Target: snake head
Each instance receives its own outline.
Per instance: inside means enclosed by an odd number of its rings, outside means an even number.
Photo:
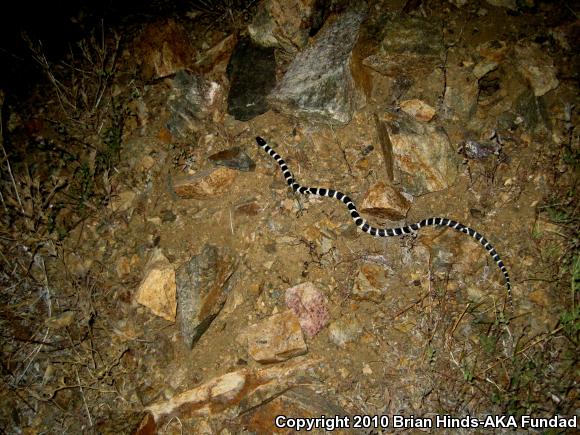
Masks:
[[[256,140],[259,146],[263,146],[266,145],[266,141],[262,138],[259,135],[258,137],[257,135]]]

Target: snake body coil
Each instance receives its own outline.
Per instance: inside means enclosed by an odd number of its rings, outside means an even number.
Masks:
[[[505,281],[509,303],[512,304],[510,277],[506,268],[492,244],[482,235],[476,231],[456,221],[443,217],[433,217],[425,219],[413,224],[400,227],[390,228],[377,228],[368,224],[365,219],[361,217],[353,201],[346,195],[338,191],[332,189],[309,187],[302,186],[296,182],[292,173],[289,169],[285,161],[269,146],[265,140],[260,137],[255,137],[259,146],[274,159],[281,169],[287,183],[291,187],[293,191],[302,194],[310,194],[327,197],[334,198],[345,204],[355,224],[363,231],[375,237],[388,237],[397,236],[414,233],[422,227],[431,226],[446,226],[460,232],[470,235],[482,245],[493,259],[503,274]]]

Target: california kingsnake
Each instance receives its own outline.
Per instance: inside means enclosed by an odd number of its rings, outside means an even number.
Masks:
[[[273,158],[280,167],[287,183],[291,187],[293,191],[303,194],[312,194],[334,198],[342,202],[346,205],[355,224],[363,231],[375,237],[387,237],[398,236],[406,234],[412,234],[422,227],[429,226],[446,226],[460,232],[466,233],[474,238],[486,249],[498,266],[503,274],[507,290],[508,302],[512,306],[512,300],[510,278],[507,269],[494,248],[480,233],[460,223],[450,219],[441,217],[432,217],[410,225],[394,228],[377,228],[368,224],[365,219],[360,216],[353,201],[346,195],[338,191],[331,189],[309,187],[305,187],[296,182],[292,173],[289,169],[285,161],[267,144],[265,140],[258,136],[256,140],[259,146]]]

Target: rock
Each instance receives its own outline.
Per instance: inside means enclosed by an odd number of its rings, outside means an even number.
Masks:
[[[304,341],[299,320],[292,310],[287,310],[285,312],[273,315],[257,324],[248,327],[239,337],[239,341],[247,343],[249,355],[256,361],[264,364],[269,363],[281,362],[294,357],[307,353],[307,347]]]
[[[356,342],[361,337],[363,330],[362,324],[358,320],[353,314],[351,314],[332,322],[329,326],[329,339],[335,344],[342,347],[351,342]]]
[[[381,42],[377,53],[367,57],[363,60],[363,64],[382,74],[395,77],[402,75],[413,77],[428,74],[445,60],[445,50],[441,23],[431,18],[407,16],[397,16],[386,21],[382,27]]]
[[[459,158],[452,147],[444,130],[435,126],[418,122],[405,114],[401,116],[393,115],[386,113],[382,118],[378,119],[378,123],[385,123],[379,128],[386,128],[389,142],[383,146],[391,148],[393,158],[395,181],[401,181],[406,191],[416,196],[447,188],[455,182],[458,171]]]
[[[207,117],[215,106],[220,101],[221,87],[218,83],[209,81],[196,74],[192,74],[181,70],[176,73],[172,83],[173,88],[169,97],[167,105],[171,114],[167,127],[170,133],[177,137],[186,138],[191,132],[195,132],[199,127],[199,121]]]
[[[434,116],[436,112],[434,108],[422,101],[417,99],[413,99],[409,100],[405,100],[400,103],[400,108],[407,114],[412,116],[416,119],[423,122],[429,122]]]
[[[501,7],[503,7],[512,10],[517,10],[517,0],[485,0],[490,4],[494,6]]]
[[[252,410],[264,403],[268,403],[274,398],[303,381],[295,375],[303,373],[319,361],[318,360],[300,360],[255,371],[244,369],[219,376],[212,379],[195,388],[183,392],[166,401],[151,404],[146,409],[153,417],[156,427],[160,428],[171,419],[176,417],[183,419],[199,416],[209,416],[227,418],[233,418]]]
[[[551,130],[551,121],[544,101],[544,97],[536,97],[532,91],[529,89],[521,93],[516,100],[515,105],[515,112],[523,119],[523,123],[527,130],[537,132],[542,131]]]
[[[195,344],[217,316],[223,307],[234,284],[232,277],[237,267],[237,262],[228,250],[206,245],[199,255],[194,256],[177,270],[177,301],[178,321],[184,340],[190,349]]]
[[[254,161],[242,150],[238,147],[235,147],[216,153],[208,157],[210,161],[217,165],[223,166],[240,171],[254,171],[256,166]]]
[[[248,37],[240,39],[231,57],[227,68],[227,72],[230,83],[230,88],[228,98],[228,114],[232,115],[236,120],[247,121],[266,112],[268,108],[266,97],[275,86],[276,80],[274,49],[260,46],[254,43]]]
[[[259,3],[252,22],[248,27],[248,33],[255,43],[265,47],[278,48],[288,53],[295,53],[304,47],[308,41],[313,16],[318,6],[316,0],[268,0]]]
[[[360,106],[363,98],[356,85],[350,68],[351,52],[356,41],[361,23],[365,15],[364,10],[358,9],[345,12],[326,24],[317,35],[313,43],[298,54],[290,65],[284,77],[268,97],[271,107],[284,114],[311,122],[335,125],[343,125],[349,123],[355,109]]]
[[[195,55],[195,52],[190,42],[187,30],[181,25],[170,19],[165,21],[152,23],[146,26],[136,42],[134,57],[141,65],[142,70],[141,73],[144,80],[149,81],[169,76],[186,67],[190,64]]]
[[[144,277],[136,293],[135,298],[136,302],[147,307],[156,315],[165,318],[166,320],[174,322],[176,314],[176,292],[175,271],[169,260],[165,257],[160,249],[155,249],[152,253],[150,258],[145,268]]]
[[[55,329],[61,329],[71,325],[74,320],[75,315],[73,311],[67,311],[57,316],[50,317],[45,320],[45,324],[48,328]]]
[[[353,283],[352,294],[355,299],[372,301],[373,302],[380,303],[384,297],[386,289],[386,280],[384,267],[379,266],[378,264],[370,263],[364,263],[361,267]]]
[[[472,119],[477,109],[478,98],[480,91],[479,83],[477,79],[470,69],[461,65],[457,57],[463,57],[463,53],[455,52],[450,50],[448,56],[448,61],[446,71],[446,85],[443,106],[441,113],[444,118],[456,121],[458,120],[466,122]]]
[[[467,158],[475,160],[481,160],[491,155],[498,155],[501,150],[501,146],[495,141],[484,141],[466,140],[457,151],[464,155]]]
[[[399,220],[405,217],[410,206],[410,202],[394,187],[381,182],[376,183],[367,191],[361,204],[361,212],[369,214],[380,218],[392,220]]]
[[[134,200],[137,195],[134,191],[130,190],[126,190],[121,192],[117,195],[113,197],[110,203],[110,207],[112,211],[117,212],[121,212],[129,210],[132,206]]]
[[[526,78],[533,90],[536,97],[541,96],[558,87],[559,82],[556,76],[557,71],[554,65],[552,58],[542,49],[540,45],[533,43],[520,43],[515,46],[515,56],[520,73]]]
[[[325,298],[322,292],[309,282],[306,282],[287,289],[285,293],[285,298],[286,304],[298,317],[303,331],[309,339],[314,336],[325,327],[328,322],[330,317]]]
[[[230,185],[234,182],[236,175],[236,171],[228,168],[222,167],[218,168],[212,168],[200,171],[192,176],[183,176],[176,178],[173,182],[174,192],[181,198],[208,199],[220,194],[224,193],[229,190]]]
[[[255,216],[259,214],[262,208],[258,202],[253,200],[235,206],[235,211],[236,215]]]
[[[229,35],[209,49],[204,52],[196,63],[196,70],[206,75],[218,77],[225,74],[230,57],[238,41],[237,34],[234,33]]]
[[[298,386],[289,390],[269,401],[263,403],[241,416],[241,423],[246,431],[257,434],[274,433],[294,433],[295,431],[276,432],[272,430],[272,424],[278,415],[295,416],[300,416],[306,418],[318,418],[321,416],[333,417],[338,415],[343,422],[348,413],[338,405],[323,392],[300,386]],[[331,433],[337,435],[343,435],[349,433],[355,433],[347,429],[343,429],[336,427],[333,431],[316,428],[306,432],[313,435],[318,435]]]

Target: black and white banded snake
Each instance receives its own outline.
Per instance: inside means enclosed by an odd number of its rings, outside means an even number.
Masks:
[[[301,186],[295,179],[287,164],[276,151],[271,148],[264,139],[258,136],[256,139],[258,145],[276,161],[280,168],[287,183],[293,191],[302,194],[310,194],[337,199],[346,205],[355,224],[358,227],[363,231],[375,237],[386,237],[399,236],[407,234],[413,234],[422,227],[429,226],[446,226],[460,232],[470,235],[480,243],[486,250],[498,266],[503,274],[507,291],[508,305],[513,306],[512,300],[510,278],[507,269],[503,263],[495,249],[489,241],[478,232],[456,221],[443,217],[433,217],[425,219],[413,224],[394,228],[377,228],[368,224],[365,219],[361,217],[353,201],[346,195],[338,191],[331,189]]]

